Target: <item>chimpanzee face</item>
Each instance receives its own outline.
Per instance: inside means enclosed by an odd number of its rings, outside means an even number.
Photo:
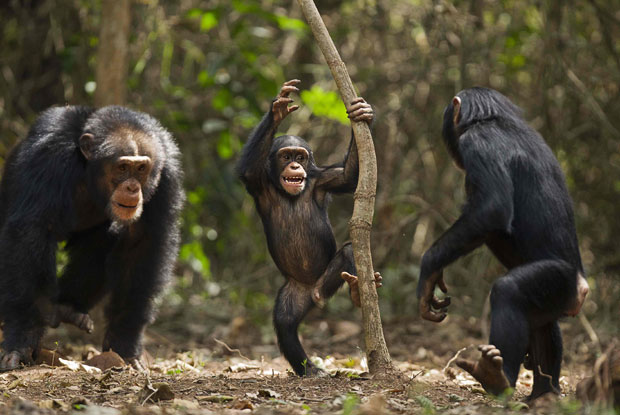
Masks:
[[[309,158],[309,153],[305,148],[296,146],[289,146],[279,149],[276,154],[277,169],[280,173],[279,182],[286,193],[295,196],[301,194],[305,188],[306,184]]]
[[[152,162],[150,157],[146,156],[120,156],[115,160],[111,160],[104,165],[104,179],[111,194],[109,200],[108,211],[114,219],[124,222],[131,222],[136,220],[140,217],[143,207],[143,194],[142,189],[146,185],[148,177],[152,168]]]
[[[145,192],[148,199],[152,193],[151,189],[157,186],[160,172],[153,170],[161,167],[156,166],[154,154],[158,154],[152,147],[153,139],[142,131],[130,129],[118,129],[100,141],[93,134],[87,133],[80,136],[80,148],[89,163],[90,171],[99,193],[97,199],[106,205],[105,210],[109,218],[114,221],[126,224],[134,222],[140,218],[145,200]],[[105,147],[105,152],[99,150],[103,147]],[[100,153],[104,157],[97,157]]]

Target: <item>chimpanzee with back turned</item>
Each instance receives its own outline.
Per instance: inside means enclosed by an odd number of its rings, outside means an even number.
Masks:
[[[528,354],[527,362],[534,371],[534,384],[530,400],[548,392],[559,392],[559,378],[562,356],[562,341],[557,319],[578,314],[588,292],[576,236],[572,204],[559,163],[541,136],[522,119],[521,110],[496,90],[482,88],[471,88],[458,93],[444,112],[443,137],[448,150],[458,166],[466,172],[465,184],[467,200],[460,217],[431,247],[423,256],[418,287],[419,308],[423,318],[438,322],[445,318],[449,297],[441,300],[434,296],[435,286],[447,292],[442,273],[444,267],[485,243],[509,272],[494,283],[491,293],[491,327],[489,344],[478,347],[483,354],[478,362],[459,359],[456,363],[475,377],[488,392],[498,394],[515,385],[520,366]]]
[[[354,303],[359,307],[359,294],[351,244],[346,244],[338,251],[327,211],[331,193],[352,193],[357,186],[358,172],[358,159],[356,146],[352,137],[347,156],[342,163],[327,167],[320,167],[315,164],[312,151],[307,142],[300,137],[287,135],[274,138],[278,126],[287,115],[298,109],[298,105],[288,106],[294,101],[288,96],[297,90],[298,80],[291,80],[283,84],[280,92],[244,147],[238,166],[240,176],[248,191],[253,197],[264,226],[269,250],[275,263],[287,280],[278,292],[274,309],[274,324],[280,349],[297,374],[301,376],[314,376],[323,374],[308,358],[298,338],[297,329],[304,317],[315,304],[321,305],[323,301],[333,295],[345,280],[349,283],[351,296]],[[360,97],[352,102],[347,111],[352,121],[372,122],[374,115],[371,107]],[[381,276],[375,272],[375,285],[381,286]]]
[[[178,215],[184,200],[179,152],[170,134],[153,118],[146,114],[115,106],[95,110],[87,107],[68,106],[48,109],[39,117],[24,140],[18,144],[7,159],[0,189],[0,318],[4,337],[0,370],[15,369],[22,363],[31,364],[36,357],[45,326],[68,322],[90,332],[93,324],[87,313],[106,294],[111,295],[105,310],[107,321],[103,350],[113,350],[135,366],[140,367],[143,329],[153,319],[153,301],[172,272],[178,245]],[[69,260],[61,277],[56,276],[56,250],[59,241],[65,241]]]

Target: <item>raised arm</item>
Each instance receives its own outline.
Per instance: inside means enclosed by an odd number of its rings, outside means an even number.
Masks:
[[[298,92],[296,85],[301,81],[294,79],[284,83],[279,93],[272,103],[271,107],[251,134],[249,139],[243,148],[240,159],[237,165],[237,170],[239,175],[249,190],[260,184],[261,180],[267,176],[266,166],[275,133],[279,125],[286,116],[300,107],[296,105],[289,106],[293,101],[289,96],[291,92]]]
[[[343,162],[326,168],[322,173],[316,186],[322,189],[334,193],[352,193],[356,188],[358,179],[359,167],[358,153],[353,132],[352,133],[348,151]],[[359,97],[352,101],[347,110],[348,118],[355,122],[364,121],[371,124],[374,118],[374,113],[372,108],[363,98]]]

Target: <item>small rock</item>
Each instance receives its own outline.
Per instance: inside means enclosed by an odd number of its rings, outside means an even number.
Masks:
[[[116,353],[112,351],[107,351],[93,357],[86,361],[85,364],[87,365],[96,367],[103,371],[107,370],[114,367],[124,367],[125,363],[121,356]]]

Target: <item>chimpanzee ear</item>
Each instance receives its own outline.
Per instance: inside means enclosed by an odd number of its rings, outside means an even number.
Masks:
[[[93,156],[93,151],[95,144],[95,138],[93,134],[89,133],[84,133],[79,139],[79,146],[82,153],[87,160],[90,160]]]
[[[454,107],[453,114],[453,122],[455,126],[458,124],[460,117],[461,100],[459,96],[455,96],[452,101],[453,109]]]

